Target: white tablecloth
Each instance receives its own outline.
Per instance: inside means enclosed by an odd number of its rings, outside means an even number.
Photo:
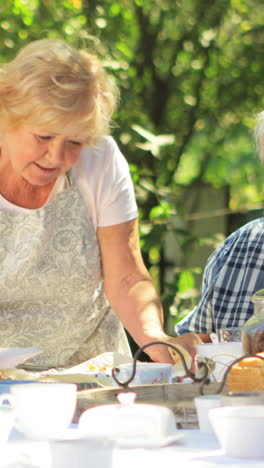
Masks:
[[[90,451],[86,455],[84,463],[83,460],[77,460],[76,453],[71,453],[69,466],[73,468],[81,468],[85,467],[90,468],[211,468],[215,467],[236,468],[246,466],[247,468],[264,467],[264,460],[231,458],[226,456],[219,447],[218,443],[214,436],[204,435],[197,430],[192,430],[183,430],[184,438],[170,446],[160,448],[146,449],[142,448],[124,449],[115,448],[107,460],[101,461],[100,457]],[[47,442],[32,442],[24,440],[10,440],[6,445],[0,447],[0,468],[65,468],[65,463],[57,463],[55,467],[50,458],[49,447]]]
[[[225,456],[214,436],[202,434],[197,430],[188,430],[183,430],[184,436],[183,440],[170,446],[159,449],[145,450],[147,449],[119,450],[114,452],[113,461],[113,468],[167,468],[209,468],[218,467],[233,468],[238,468],[245,465],[247,468],[264,467],[264,459],[255,460],[233,458]]]

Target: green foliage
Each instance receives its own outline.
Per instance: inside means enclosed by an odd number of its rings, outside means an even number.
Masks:
[[[228,185],[230,190],[229,208],[235,209],[248,204],[263,203],[262,186],[264,171],[258,162],[253,143],[252,130],[254,126],[254,115],[264,107],[264,63],[263,59],[264,19],[264,5],[262,0],[151,0],[147,1],[137,0],[6,0],[0,8],[1,61],[9,60],[28,41],[45,37],[60,37],[80,47],[91,46],[89,36],[94,35],[100,39],[97,50],[109,71],[115,76],[121,91],[120,107],[115,116],[117,125],[113,132],[129,162],[140,209],[141,229],[141,243],[146,261],[154,276],[167,308],[175,315],[193,305],[196,271],[185,270],[185,259],[199,240],[188,231],[186,204],[192,190],[185,190],[201,180],[218,188]],[[178,266],[182,272],[177,271],[168,285],[164,279],[164,248],[168,232],[177,238],[183,254]]]

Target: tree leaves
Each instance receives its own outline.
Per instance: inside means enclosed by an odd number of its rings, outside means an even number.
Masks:
[[[164,284],[163,250],[167,231],[171,230],[180,243],[180,235],[175,226],[180,223],[186,230],[186,243],[190,240],[187,218],[190,213],[188,204],[182,203],[188,196],[197,181],[219,187],[230,186],[227,209],[263,203],[262,189],[264,170],[258,161],[253,142],[253,131],[255,114],[264,108],[264,63],[263,59],[264,23],[264,5],[262,0],[157,0],[153,1],[131,0],[6,0],[4,7],[0,5],[0,20],[1,62],[11,59],[20,48],[31,40],[47,37],[60,37],[80,47],[90,46],[89,35],[95,35],[102,41],[95,47],[108,70],[117,80],[121,93],[120,106],[115,116],[117,124],[113,132],[130,164],[139,204],[141,221],[149,226],[142,235],[144,254],[149,265],[155,260],[155,267],[160,268],[160,283]],[[182,288],[179,282],[172,287]],[[147,254],[152,248],[152,256]]]

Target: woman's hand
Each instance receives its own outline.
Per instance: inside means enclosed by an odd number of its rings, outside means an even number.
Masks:
[[[148,342],[155,341],[161,341],[169,343],[177,347],[178,344],[179,350],[182,351],[181,346],[191,357],[192,363],[190,368],[191,372],[195,373],[195,358],[197,354],[197,345],[203,342],[197,334],[193,333],[187,333],[183,335],[176,337],[172,337],[165,334],[158,338],[151,338]],[[154,362],[162,362],[175,363],[171,357],[170,348],[163,345],[154,345],[146,348],[144,351]]]

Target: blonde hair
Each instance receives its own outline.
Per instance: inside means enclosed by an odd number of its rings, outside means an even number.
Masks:
[[[264,111],[263,111],[258,114],[257,114],[255,130],[255,142],[258,153],[260,158],[263,163],[264,161]]]
[[[23,124],[32,125],[60,132],[61,129],[66,129],[81,137],[89,144],[93,144],[98,138],[109,133],[112,115],[116,107],[118,96],[117,88],[105,71],[97,56],[89,51],[77,49],[57,39],[45,39],[35,41],[24,47],[12,61],[2,66],[0,70],[0,131],[15,128]]]

